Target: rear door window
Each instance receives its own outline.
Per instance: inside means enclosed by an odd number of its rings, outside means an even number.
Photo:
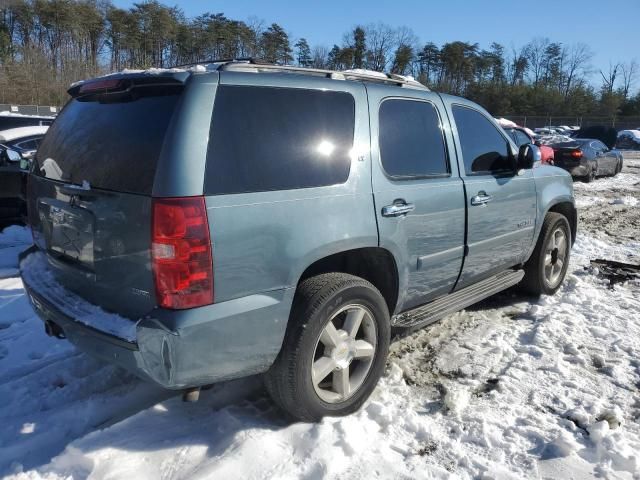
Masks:
[[[209,195],[293,189],[333,185],[345,183],[349,176],[354,133],[355,105],[353,96],[344,92],[286,88],[242,86],[220,86],[217,90],[212,121],[205,179],[205,193]]]
[[[469,107],[458,105],[453,105],[452,110],[457,128],[467,175],[477,174],[498,174],[513,173],[514,167],[508,148],[508,143],[506,139],[498,130],[483,114]]]
[[[149,195],[152,190],[156,168],[168,126],[178,101],[180,88],[167,87],[160,89],[140,86],[134,93],[124,96],[91,96],[86,99],[74,99],[64,108],[43,139],[36,156],[35,174],[69,183],[82,184],[84,180],[96,188]]]
[[[379,141],[381,161],[385,171],[390,177],[407,178],[448,175],[449,171],[445,145],[439,116],[433,104],[428,102],[402,99],[390,99],[383,102],[380,107],[379,114]]]

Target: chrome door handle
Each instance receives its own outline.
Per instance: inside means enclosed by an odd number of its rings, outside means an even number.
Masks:
[[[492,200],[492,196],[488,195],[484,192],[479,192],[477,195],[471,198],[471,204],[476,206],[479,205],[485,205]]]
[[[407,214],[415,209],[415,205],[410,203],[394,203],[394,204],[386,206],[382,208],[382,216],[387,217],[395,217]]]

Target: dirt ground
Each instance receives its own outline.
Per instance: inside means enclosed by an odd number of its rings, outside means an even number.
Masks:
[[[579,212],[579,230],[593,236],[610,242],[619,244],[640,238],[640,152],[625,152],[623,172],[614,178],[600,178],[590,184],[575,182],[576,201]]]

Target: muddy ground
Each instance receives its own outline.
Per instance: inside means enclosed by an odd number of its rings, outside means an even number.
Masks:
[[[623,244],[640,238],[640,152],[625,153],[623,171],[614,178],[600,178],[589,184],[576,181],[575,188],[576,199],[579,212],[579,230],[606,241],[619,244]]]

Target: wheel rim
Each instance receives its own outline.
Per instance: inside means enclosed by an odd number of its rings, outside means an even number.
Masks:
[[[372,366],[376,351],[377,343],[377,328],[372,314],[369,309],[361,305],[354,304],[343,307],[331,317],[320,334],[316,343],[311,371],[312,382],[316,393],[322,400],[328,403],[339,403],[345,401],[356,393],[364,382]]]
[[[544,277],[550,287],[554,288],[560,283],[562,274],[567,258],[567,237],[562,227],[554,230],[545,249],[544,266]]]

